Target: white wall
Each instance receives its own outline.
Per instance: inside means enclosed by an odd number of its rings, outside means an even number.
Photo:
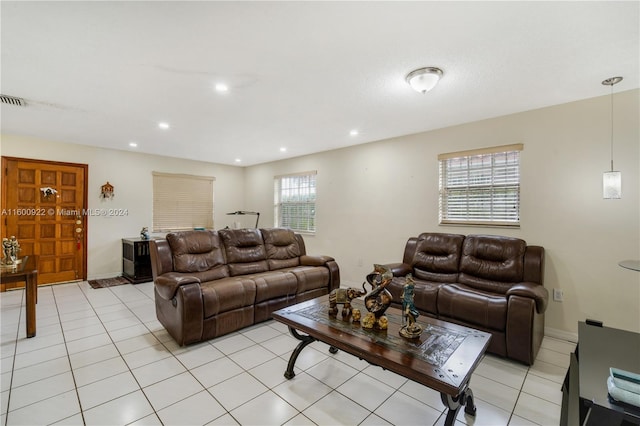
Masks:
[[[621,268],[616,264],[622,259],[640,259],[640,214],[639,89],[615,94],[614,168],[623,172],[623,198],[619,200],[602,200],[602,172],[609,169],[610,135],[610,97],[606,96],[333,151],[251,167],[245,171],[245,206],[262,213],[261,226],[273,225],[273,176],[317,169],[317,233],[305,238],[308,253],[333,255],[339,263],[343,282],[359,285],[375,263],[401,261],[405,240],[422,232],[487,233],[514,236],[546,248],[545,288],[564,290],[564,302],[550,302],[546,315],[547,332],[571,335],[577,332],[577,322],[586,318],[598,319],[613,327],[640,331],[640,273]],[[521,155],[521,228],[515,229],[438,226],[438,153],[523,142],[525,148]]]
[[[127,216],[87,216],[87,279],[111,277],[122,274],[122,253],[121,238],[138,237],[142,226],[152,228],[152,171],[211,176],[215,177],[214,188],[214,227],[219,228],[233,225],[234,216],[227,216],[227,212],[243,209],[243,168],[151,155],[127,151],[104,149],[87,146],[48,141],[12,135],[2,135],[0,153],[4,156],[88,164],[88,209],[126,209]],[[108,181],[115,187],[113,200],[100,199],[100,187]]]

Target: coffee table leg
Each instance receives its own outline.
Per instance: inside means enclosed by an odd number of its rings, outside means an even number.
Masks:
[[[463,391],[456,397],[441,393],[441,400],[448,409],[447,416],[445,422],[445,426],[452,426],[454,423],[460,407],[464,405],[465,407],[464,412],[474,417],[476,413],[476,407],[474,401],[473,393],[471,389],[466,386]]]
[[[299,334],[297,330],[290,326],[289,330],[292,336],[301,341],[298,345],[294,350],[289,360],[287,368],[284,374],[285,378],[292,379],[295,375],[294,368],[297,358],[302,350],[308,345],[316,341],[316,339],[312,337],[307,335],[303,335]]]

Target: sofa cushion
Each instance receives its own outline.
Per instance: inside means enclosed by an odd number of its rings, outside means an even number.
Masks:
[[[298,242],[293,231],[289,229],[277,228],[261,229],[264,242],[269,270],[273,270],[297,266],[300,264],[299,258],[301,254]]]
[[[460,262],[460,273],[458,282],[477,289],[501,294],[505,294],[512,285],[522,281],[524,268],[524,256],[526,248],[526,242],[520,239],[501,236],[477,235],[469,235],[464,240]]]
[[[446,284],[439,288],[437,305],[440,317],[449,318],[488,329],[502,331],[506,330],[506,325],[508,301],[506,296],[476,289],[460,284]]]
[[[291,296],[291,297],[295,297],[297,289],[297,278],[293,273],[282,271],[271,271],[253,275],[247,277],[252,279],[256,286],[256,293],[255,304],[260,303],[268,300]]]
[[[217,280],[201,283],[201,287],[203,302],[204,318],[206,318],[226,312],[246,307],[251,307],[255,304],[256,286],[254,281],[249,278],[241,277],[229,277]]]
[[[457,281],[460,255],[464,239],[464,235],[440,233],[423,233],[418,238],[412,264],[414,270],[413,274],[415,278],[428,281],[444,283],[452,283]]]
[[[228,268],[231,276],[245,275],[268,271],[268,265],[266,261],[266,252],[262,237],[260,230],[246,228],[244,229],[226,229],[218,231],[221,237],[224,245]]]
[[[169,233],[166,238],[170,246],[175,272],[199,272],[213,270],[212,274],[219,278],[228,276],[222,246],[219,235],[216,231],[183,231]]]

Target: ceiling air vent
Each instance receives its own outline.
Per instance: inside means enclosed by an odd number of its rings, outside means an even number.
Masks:
[[[0,94],[0,99],[2,104],[7,104],[17,106],[26,106],[26,103],[24,99],[16,97]]]

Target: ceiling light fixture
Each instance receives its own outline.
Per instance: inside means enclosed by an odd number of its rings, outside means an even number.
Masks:
[[[170,128],[170,125],[168,123],[164,122],[160,122],[159,124],[158,122],[158,127],[164,130],[166,130]]]
[[[414,70],[406,76],[407,83],[415,90],[421,93],[425,93],[433,89],[443,75],[443,71],[441,69],[433,67],[425,67]]]
[[[360,132],[356,129],[352,130],[350,132],[351,137],[352,136],[357,136],[359,133]]]
[[[226,84],[222,83],[219,83],[215,85],[215,90],[219,92],[226,92],[230,89],[229,88]]]
[[[602,81],[603,85],[611,86],[610,105],[611,137],[610,138],[610,164],[611,166],[610,171],[603,172],[603,199],[621,199],[621,171],[614,171],[613,160],[613,111],[614,113],[613,104],[613,86],[623,80],[623,77],[613,77]]]
[[[286,152],[287,150],[287,148],[285,147],[281,147],[280,150],[280,152]]]
[[[129,146],[134,148],[138,146],[139,145],[135,142],[131,142],[130,141]]]

